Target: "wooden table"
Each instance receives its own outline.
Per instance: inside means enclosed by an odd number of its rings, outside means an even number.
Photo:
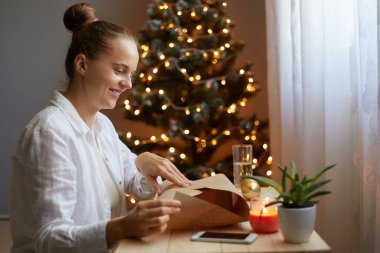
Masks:
[[[260,234],[254,243],[247,245],[243,244],[221,243],[200,242],[190,241],[191,236],[198,231],[196,230],[185,230],[183,231],[168,231],[162,234],[153,236],[149,238],[144,238],[144,240],[130,239],[121,241],[115,252],[118,253],[169,253],[199,253],[197,252],[207,253],[232,252],[236,253],[253,252],[258,253],[281,252],[295,253],[298,252],[312,252],[327,253],[332,252],[330,248],[316,232],[314,231],[308,243],[296,244],[285,243],[281,232],[270,234]],[[251,232],[251,228],[248,221],[228,227],[207,229],[209,231],[247,232]]]

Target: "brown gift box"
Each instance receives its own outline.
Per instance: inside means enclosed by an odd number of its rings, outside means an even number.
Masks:
[[[179,229],[200,229],[233,224],[249,220],[249,208],[246,202],[226,176],[222,174],[217,175],[193,181],[191,186],[187,188],[180,188],[167,181],[162,184],[163,193],[157,198],[162,199],[175,199],[182,202],[180,213],[171,216],[167,227],[174,230]]]

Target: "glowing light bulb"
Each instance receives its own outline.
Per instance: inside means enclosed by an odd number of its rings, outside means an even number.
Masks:
[[[188,129],[185,129],[184,132],[184,134],[188,135],[190,132]]]
[[[149,74],[147,78],[150,82],[151,81],[153,77],[150,75]]]
[[[243,138],[247,141],[250,139],[250,135],[249,137],[248,135]]]
[[[140,141],[139,140],[135,140],[134,143],[136,146],[140,144]]]
[[[255,157],[253,160],[253,164],[257,164],[258,161]]]
[[[200,80],[201,78],[201,74],[200,76],[199,74],[195,76],[196,81],[197,80]]]
[[[180,156],[181,159],[185,159],[186,157],[187,156],[183,153],[181,153]]]
[[[145,89],[147,93],[150,93],[151,91],[152,90],[148,87]]]
[[[199,142],[200,138],[199,140],[199,137],[195,137],[194,140],[194,141]]]
[[[179,16],[183,15],[182,14],[182,11],[178,11],[177,14]]]
[[[161,95],[163,95],[165,93],[164,90],[160,89],[158,93]]]
[[[195,11],[192,11],[191,13],[191,17],[195,17],[196,15]]]
[[[228,5],[226,4],[228,3],[224,2],[223,1],[222,6],[226,7]]]
[[[157,73],[158,72],[158,68],[156,66],[153,70],[153,73]]]
[[[182,68],[181,71],[182,73],[186,73],[188,71],[184,68]]]
[[[230,45],[231,44],[227,43],[224,45],[226,48],[230,48]]]
[[[226,28],[225,27],[222,31],[224,32],[222,33],[228,33],[230,31]]]
[[[155,142],[157,140],[156,136],[151,136],[151,139],[150,137],[151,141]]]
[[[146,75],[144,73],[140,73],[139,77],[142,78]]]
[[[254,141],[258,138],[254,135],[252,135],[251,138],[252,141]]]
[[[248,92],[253,92],[257,89],[251,84],[253,83],[248,83],[247,87],[246,88]]]
[[[221,80],[221,84],[224,85],[226,85],[226,80],[222,79],[224,80]]]
[[[172,48],[174,47],[174,43],[170,42],[172,43],[169,43],[169,47]]]
[[[254,80],[251,76],[249,79],[248,77],[248,81],[251,83],[255,81]]]
[[[208,29],[207,31],[210,35],[213,34],[213,30],[212,29]]]
[[[266,174],[269,178],[272,174],[272,170],[268,170],[266,173]]]
[[[136,116],[139,115],[140,111],[141,110],[136,109],[134,112],[134,113]]]
[[[166,134],[161,134],[161,138],[164,139],[166,139],[167,138]]]
[[[206,5],[203,9],[204,12],[207,12],[208,11],[208,7]]]
[[[196,110],[196,112],[201,112],[201,108],[199,107],[197,107]]]
[[[175,152],[175,148],[174,147],[170,147],[169,150],[170,153],[174,153]]]
[[[137,201],[133,198],[131,198],[130,201],[132,204],[135,204],[136,202]]]
[[[168,61],[165,62],[165,67],[169,67],[170,66],[170,62]]]
[[[267,144],[263,144],[263,148],[265,151],[268,147],[268,145]]]
[[[165,59],[165,55],[164,54],[160,54],[159,58],[160,60],[164,60]]]
[[[192,43],[193,41],[193,39],[192,38],[188,38],[187,41],[188,43]]]
[[[212,139],[211,142],[211,143],[213,146],[217,145],[217,140],[216,139]]]
[[[185,114],[188,115],[190,115],[190,111],[187,107],[185,110]]]
[[[222,133],[224,133],[224,135],[229,136],[231,132],[228,130],[226,130]]]
[[[198,30],[201,30],[202,28],[202,24],[201,26],[200,24],[196,26],[197,31]]]
[[[239,72],[239,74],[243,75],[245,72],[245,70],[244,69],[240,69]]]
[[[257,126],[261,123],[257,120],[255,120],[254,124]]]
[[[126,134],[126,138],[130,139],[132,135],[131,132],[127,132]]]
[[[166,105],[162,105],[161,108],[163,110],[165,110],[169,107]]]

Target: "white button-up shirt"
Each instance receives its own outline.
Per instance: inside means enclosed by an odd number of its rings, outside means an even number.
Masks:
[[[90,129],[81,118],[71,103],[59,92],[55,92],[50,104],[33,118],[25,128],[17,145],[13,160],[13,170],[10,195],[10,203],[11,225],[13,244],[12,253],[37,252],[67,253],[74,252],[107,252],[106,233],[105,229],[107,221],[111,218],[110,201],[98,168],[98,160],[96,156],[96,141]],[[101,113],[97,113],[94,128],[102,155],[112,177],[115,181],[123,201],[119,201],[116,211],[119,216],[125,213],[124,198],[124,192],[132,193],[142,199],[150,198],[155,194],[151,187],[145,184],[146,180],[142,176],[135,164],[136,155],[131,152],[119,139],[118,135],[109,119]]]

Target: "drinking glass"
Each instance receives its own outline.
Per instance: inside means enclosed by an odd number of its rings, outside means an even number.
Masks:
[[[252,175],[252,145],[248,144],[239,144],[237,145],[233,145],[232,147],[233,159],[233,169],[234,185],[240,192],[241,183],[241,179],[242,175]]]

